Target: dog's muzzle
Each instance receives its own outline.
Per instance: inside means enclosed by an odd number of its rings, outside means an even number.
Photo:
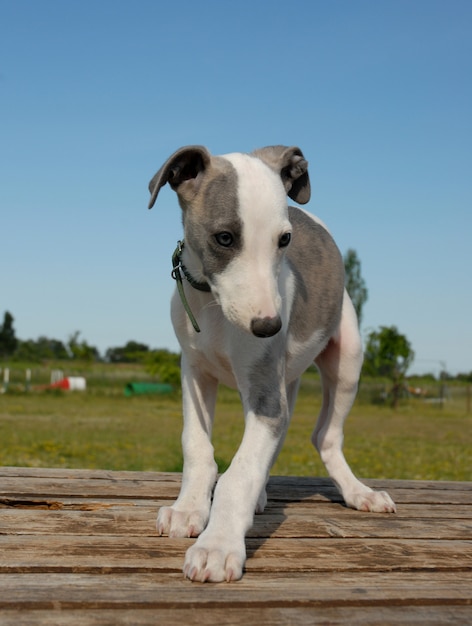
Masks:
[[[282,326],[282,321],[280,315],[275,317],[253,318],[251,322],[251,330],[253,334],[257,337],[264,338],[272,337],[279,332]]]

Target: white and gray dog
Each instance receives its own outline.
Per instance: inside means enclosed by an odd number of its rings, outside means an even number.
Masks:
[[[179,149],[164,164],[150,182],[150,209],[166,182],[177,194],[183,214],[184,240],[174,255],[174,276],[180,284],[172,300],[172,322],[182,349],[183,436],[184,469],[180,494],[173,506],[160,508],[157,521],[158,532],[171,537],[199,537],[186,554],[183,573],[193,581],[229,581],[241,578],[246,557],[245,534],[252,525],[254,512],[262,512],[266,504],[266,485],[271,468],[281,448],[291,418],[302,373],[314,362],[322,375],[323,403],[311,440],[348,506],[362,511],[395,512],[395,505],[387,493],[372,491],[355,477],[342,454],[343,424],[355,398],[362,361],[362,348],[355,311],[344,287],[343,258],[325,226],[308,212],[287,205],[287,195],[300,205],[310,201],[309,167],[299,147],[269,146],[249,154],[235,153],[215,157],[203,146],[190,146]],[[218,382],[239,389],[245,415],[245,434],[228,470],[218,479],[211,437]]]

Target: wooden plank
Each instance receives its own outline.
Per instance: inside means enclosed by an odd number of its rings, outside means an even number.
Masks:
[[[321,518],[334,515],[342,518],[346,517],[351,521],[356,517],[376,519],[380,517],[388,520],[395,519],[408,519],[429,520],[433,518],[452,519],[472,519],[472,504],[450,505],[436,502],[432,505],[425,506],[421,503],[403,504],[397,508],[395,516],[372,514],[353,511],[342,504],[324,501],[316,502],[295,501],[291,502],[269,501],[263,515],[255,517],[261,519],[266,515],[298,515],[310,518]],[[0,497],[0,514],[5,510],[24,510],[39,511],[44,509],[55,510],[91,511],[101,509],[126,510],[132,507],[154,509],[156,516],[159,507],[169,505],[169,500],[159,498],[157,494],[155,498],[126,499],[109,497],[97,498],[65,497],[58,498],[29,496],[24,498],[13,495]]]
[[[69,575],[65,587],[62,575],[22,576],[16,581],[0,575],[0,587],[3,591],[0,607],[14,609],[9,619],[7,610],[0,610],[1,626],[12,625],[15,617],[24,626],[31,624],[89,625],[100,624],[165,624],[169,626],[180,624],[217,624],[256,623],[276,626],[280,624],[378,624],[418,624],[427,625],[468,624],[471,615],[470,598],[471,578],[470,574],[458,583],[456,576],[440,574],[412,576],[394,573],[386,575],[325,575],[321,578],[302,575],[293,586],[293,577],[277,576],[248,576],[238,583],[227,585],[194,585],[174,575],[95,576]]]
[[[269,540],[248,538],[247,543],[248,559],[246,566],[248,571],[330,571],[335,567],[337,571],[376,571],[442,569],[464,569],[472,566],[472,541],[445,541],[385,539],[285,539]],[[105,572],[113,570],[134,572],[153,571],[181,571],[184,553],[194,540],[156,537],[49,535],[37,536],[19,535],[0,536],[0,572],[78,571],[91,572]]]
[[[322,575],[304,572],[297,575],[295,585],[292,576],[286,573],[248,573],[242,580],[229,584],[207,584],[191,583],[178,573],[135,573],[131,578],[127,573],[98,575],[73,572],[67,575],[67,585],[62,573],[49,573],[46,577],[35,574],[0,574],[0,610],[13,610],[21,607],[31,610],[51,609],[140,608],[171,608],[177,605],[183,608],[239,607],[242,603],[245,607],[269,606],[276,607],[385,606],[393,604],[400,606],[437,606],[441,604],[452,606],[472,606],[472,572],[463,572],[460,576],[450,572],[387,572],[383,573],[329,572]]]
[[[393,516],[389,514],[384,517],[387,519],[429,519],[433,518],[456,519],[472,519],[472,504],[465,503],[458,505],[443,504],[438,502],[426,506],[422,503],[403,503],[397,507],[397,511]],[[357,512],[341,504],[328,502],[322,502],[310,503],[302,501],[285,503],[269,501],[264,513],[270,514],[272,512],[276,513],[283,512],[288,515],[294,513],[302,515],[329,515],[336,511],[336,516],[342,518],[346,517],[350,519],[353,513],[357,516]],[[379,514],[362,513],[366,517],[377,518]]]
[[[233,611],[218,607],[214,608],[188,609],[177,606],[171,609],[140,609],[58,610],[24,610],[0,611],[0,623],[4,626],[154,626],[182,626],[182,624],[203,624],[210,626],[238,625],[242,624],[264,626],[346,626],[446,626],[469,626],[472,622],[472,611],[471,607],[453,606],[434,606],[352,607],[263,607],[259,606],[248,608],[241,606]]]
[[[0,478],[5,477],[38,478],[58,479],[118,481],[156,482],[160,485],[165,484],[173,484],[179,488],[181,481],[181,473],[129,471],[95,470],[55,468],[0,467]],[[405,480],[389,479],[361,479],[374,489],[400,489],[416,491],[420,490],[447,491],[457,490],[472,493],[472,482],[450,481]],[[281,486],[298,490],[304,490],[313,486],[324,486],[332,488],[332,483],[329,478],[323,477],[272,476],[269,484],[274,487]]]
[[[151,482],[160,485],[173,485],[179,490],[182,476],[181,473],[175,472],[133,471],[127,471],[84,469],[50,468],[8,467],[0,467],[0,487],[4,479],[15,478],[17,483],[19,484],[29,479],[36,480],[49,481],[52,483],[64,483],[68,481],[102,481],[105,483],[126,481],[139,482]]]
[[[178,481],[171,480],[160,483],[155,480],[144,480],[124,478],[87,478],[67,479],[55,477],[25,477],[20,480],[12,476],[3,476],[0,481],[0,502],[7,499],[27,500],[33,498],[41,499],[78,497],[82,498],[145,499],[149,498],[173,501],[178,496],[180,485]],[[325,502],[342,503],[342,498],[331,483],[322,479],[310,479],[311,482],[304,481],[299,488],[293,488],[290,482],[279,482],[269,483],[268,490],[269,499],[276,502]],[[442,488],[426,488],[418,491],[394,487],[382,482],[382,486],[389,492],[399,507],[403,504],[420,503],[427,505],[438,503],[459,506],[472,505],[472,489],[467,487],[450,489]]]
[[[340,537],[345,538],[369,538],[435,539],[440,540],[472,538],[472,508],[469,518],[448,518],[436,516],[431,524],[431,517],[403,517],[388,515],[374,515],[350,511],[340,514],[338,507],[325,505],[321,512],[316,506],[310,511],[305,508],[300,510],[292,509],[288,515],[282,508],[277,512],[269,512],[256,516],[254,525],[248,533],[248,537],[297,538],[311,537],[316,538]],[[114,505],[103,501],[83,503],[72,509],[40,509],[33,507],[0,509],[0,534],[7,535],[56,535],[60,534],[81,535],[100,535],[157,536],[155,525],[158,505],[147,506],[142,502],[140,506],[124,503]]]
[[[40,512],[42,510],[55,510],[90,511],[102,508],[112,508],[118,510],[125,510],[131,507],[155,507],[156,513],[160,506],[168,506],[170,502],[166,499],[152,498],[133,499],[131,498],[94,498],[68,497],[55,498],[51,497],[18,497],[12,494],[12,497],[0,497],[0,512],[3,510],[27,510]]]
[[[40,477],[19,479],[14,477],[2,477],[0,484],[0,499],[7,498],[25,499],[33,497],[46,499],[51,498],[73,497],[90,498],[113,498],[118,499],[137,498],[154,498],[158,495],[160,499],[174,500],[178,495],[180,486],[172,482],[161,484],[155,481],[150,481],[107,479],[102,480],[81,478],[65,480],[60,478],[46,478]]]
[[[389,539],[399,537],[403,539],[427,539],[431,540],[472,539],[472,519],[435,518],[432,524],[430,518],[407,519],[389,515],[363,515],[353,511],[353,516],[339,516],[334,512],[329,513],[324,516],[316,514],[308,515],[292,512],[289,516],[283,513],[277,514],[264,514],[256,517],[254,527],[248,532],[248,537],[297,538],[327,538],[331,537],[348,538],[382,538]]]
[[[248,555],[247,570],[270,571],[281,569],[294,572],[307,571],[329,571],[334,569],[338,571],[380,571],[440,569],[463,569],[472,567],[472,542],[462,541],[399,540],[345,539],[325,541],[327,540],[307,539],[280,539],[276,541],[248,540]]]
[[[431,486],[417,489],[405,488],[384,481],[375,488],[385,490],[391,495],[398,506],[403,504],[420,503],[427,505],[437,503],[456,505],[472,504],[472,488],[466,486],[447,489],[441,485],[435,489]],[[302,501],[307,503],[328,500],[334,503],[338,503],[343,501],[337,490],[330,483],[318,482],[322,479],[317,479],[309,483],[302,484],[297,488],[293,488],[288,484],[283,483],[269,484],[267,491],[268,498],[273,501],[295,502]],[[370,485],[373,481],[364,481]]]
[[[42,467],[34,468],[28,467],[0,466],[0,478],[4,477],[35,478],[44,478],[60,480],[74,480],[78,479],[83,480],[113,480],[117,481],[126,480],[149,481],[161,483],[174,483],[180,486],[182,473],[174,472],[132,471],[125,471],[94,469],[43,468]]]

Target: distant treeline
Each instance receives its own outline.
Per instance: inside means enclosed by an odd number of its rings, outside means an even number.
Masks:
[[[122,346],[110,347],[103,354],[96,348],[80,337],[80,332],[72,333],[66,342],[41,335],[38,339],[21,340],[16,337],[13,325],[14,318],[7,310],[0,328],[0,359],[32,363],[52,360],[67,361],[76,360],[94,362],[106,362],[115,364],[126,363],[142,363],[150,373],[159,377],[162,381],[176,383],[180,376],[180,355],[165,349],[152,349],[148,345],[131,340]],[[400,387],[408,369],[408,362],[412,360],[413,352],[406,337],[400,334],[395,327],[380,327],[379,331],[371,332],[366,345],[363,375],[373,377],[379,376],[391,379],[395,387]],[[468,373],[460,373],[454,377],[442,370],[439,377],[442,381],[455,380],[462,382],[472,382],[472,370]],[[433,374],[423,374],[423,378],[437,379]]]
[[[123,346],[107,348],[103,356],[97,348],[80,339],[80,333],[76,332],[71,335],[66,342],[53,338],[41,336],[37,339],[22,340],[16,337],[13,324],[14,320],[13,316],[7,311],[4,315],[3,324],[0,325],[0,359],[19,362],[36,363],[47,361],[79,361],[119,363],[142,363],[150,373],[157,376],[161,381],[173,384],[178,384],[180,380],[180,355],[165,349],[152,349],[145,344],[134,341],[129,341]]]

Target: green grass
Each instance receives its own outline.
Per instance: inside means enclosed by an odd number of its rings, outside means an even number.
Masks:
[[[0,396],[0,465],[137,470],[180,471],[182,466],[180,437],[182,426],[180,396],[146,396],[127,398],[123,395],[123,376],[112,378],[101,370],[95,381],[91,371],[88,391],[84,393],[50,392],[25,393],[18,388]],[[383,405],[375,405],[366,400],[369,395],[364,388],[345,425],[345,454],[355,473],[363,477],[447,480],[472,480],[470,453],[472,449],[472,416],[467,414],[465,395],[456,394],[442,407],[416,399],[403,403],[397,411]],[[273,469],[272,474],[327,475],[309,440],[320,405],[319,380],[311,373],[304,378],[293,420],[283,449]],[[244,424],[238,393],[223,388],[219,395],[213,440],[217,460],[221,471],[227,467],[241,440]],[[126,370],[136,378],[138,371]]]

